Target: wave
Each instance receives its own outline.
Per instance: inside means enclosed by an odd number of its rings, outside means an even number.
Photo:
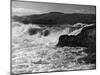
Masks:
[[[12,73],[16,74],[25,73],[43,72],[59,71],[68,70],[72,70],[89,69],[93,69],[95,68],[95,64],[86,64],[84,60],[82,60],[80,59],[89,55],[85,52],[83,51],[87,49],[86,47],[56,47],[57,42],[58,44],[59,38],[62,35],[68,34],[66,35],[76,35],[80,33],[84,25],[78,26],[82,23],[78,23],[72,26],[68,26],[56,27],[42,27],[37,24],[24,24],[17,22],[12,22]],[[39,30],[34,34],[30,35],[30,34],[29,30],[32,29],[31,32],[35,29]],[[50,33],[46,36],[44,36],[44,34],[47,29],[49,32]]]

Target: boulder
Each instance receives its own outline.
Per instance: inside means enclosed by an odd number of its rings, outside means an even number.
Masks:
[[[59,37],[59,41],[57,45],[58,46],[62,47],[66,46],[70,46],[74,47],[77,46],[88,47],[95,44],[96,42],[96,29],[95,25],[92,26],[84,27],[81,32],[77,35],[62,35]]]
[[[95,25],[91,25],[93,26],[84,27],[81,32],[77,35],[62,35],[59,37],[59,41],[57,45],[55,46],[60,47],[68,46],[73,47],[86,47],[87,49],[83,52],[85,52],[89,55],[88,56],[78,60],[81,61],[82,60],[83,61],[84,59],[85,63],[89,63],[96,64],[96,26]]]
[[[30,35],[34,35],[40,32],[42,30],[38,28],[29,28],[28,33]]]

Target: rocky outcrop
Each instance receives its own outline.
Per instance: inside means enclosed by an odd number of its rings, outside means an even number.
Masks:
[[[72,47],[77,46],[87,47],[91,44],[94,44],[96,40],[96,32],[95,28],[96,28],[94,24],[93,26],[85,27],[83,28],[81,32],[77,35],[64,35],[60,36],[59,41],[57,45],[58,46],[62,47],[65,46],[74,46]]]
[[[77,35],[63,35],[59,37],[59,41],[57,45],[59,47],[69,46],[72,47],[80,47],[78,46],[82,47],[86,47],[88,49],[84,51],[87,53],[88,53],[89,56],[84,58],[84,61],[85,59],[87,63],[96,63],[96,58],[95,60],[96,54],[96,26],[95,25],[91,25],[93,26],[84,27],[81,32]]]

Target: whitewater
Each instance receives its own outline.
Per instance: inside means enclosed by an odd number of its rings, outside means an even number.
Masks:
[[[65,34],[70,35],[76,35],[80,33],[82,29],[82,28],[77,29],[73,30],[70,29],[70,27],[65,27],[67,26],[61,27],[46,27],[44,28],[36,24],[30,24],[26,25],[18,22],[12,22],[12,51],[11,49],[12,54],[11,55],[12,59],[11,64],[12,62],[11,68],[12,66],[12,73],[15,74],[19,74],[42,72],[62,71],[67,70],[65,71],[72,70],[92,69],[96,66],[93,64],[86,64],[84,60],[83,62],[81,59],[81,63],[77,60],[79,59],[88,56],[88,54],[83,51],[87,49],[86,47],[66,47],[68,46],[62,47],[56,47],[56,45],[60,36]],[[31,28],[36,28],[42,30],[37,33],[33,35],[29,35],[28,29],[29,30]],[[41,35],[41,31],[42,33],[45,29],[50,31],[50,34],[47,36],[45,36]]]

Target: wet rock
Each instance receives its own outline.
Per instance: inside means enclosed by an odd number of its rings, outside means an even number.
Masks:
[[[92,26],[84,27],[82,31],[77,35],[76,36],[74,35],[63,35],[59,37],[59,41],[57,45],[55,46],[62,47],[66,46],[75,47],[86,47],[87,49],[83,52],[85,52],[89,55],[88,56],[78,60],[80,61],[81,60],[82,61],[83,60],[87,63],[92,63],[96,64],[96,26],[94,25]]]
[[[41,31],[41,29],[35,28],[30,28],[28,31],[29,35],[33,35],[36,34]]]
[[[96,40],[96,29],[94,28],[96,28],[94,24],[93,26],[85,27],[83,29],[79,34],[75,36],[76,35],[62,35],[59,37],[59,41],[57,45],[58,46],[62,47],[67,46],[72,46],[73,47],[78,46],[87,47],[91,46],[95,46]]]
[[[49,30],[45,30],[44,32],[43,30],[43,35],[46,36],[48,36],[50,34]]]

